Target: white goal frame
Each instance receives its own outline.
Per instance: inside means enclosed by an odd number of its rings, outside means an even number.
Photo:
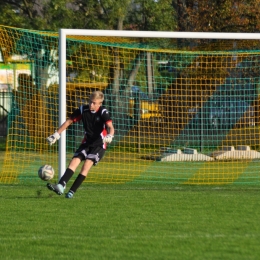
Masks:
[[[209,32],[173,32],[151,31],[137,31],[115,30],[97,30],[75,29],[60,29],[59,32],[59,126],[66,121],[66,116],[66,39],[67,35],[74,35],[87,36],[103,36],[120,37],[143,38],[175,38],[198,39],[215,39],[254,40],[260,40],[260,33],[231,33]],[[65,171],[66,167],[66,130],[61,135],[59,143],[59,180]]]

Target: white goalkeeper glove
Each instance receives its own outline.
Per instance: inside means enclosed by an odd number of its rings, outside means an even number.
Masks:
[[[103,143],[111,143],[114,136],[113,136],[109,134],[107,135],[103,138]]]
[[[56,130],[56,132],[47,138],[48,143],[51,145],[55,143],[56,141],[60,139],[60,135]]]

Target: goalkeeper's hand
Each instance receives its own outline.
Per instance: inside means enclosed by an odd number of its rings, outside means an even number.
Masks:
[[[109,134],[107,135],[103,138],[103,143],[111,143],[114,136],[113,136]]]
[[[48,143],[51,145],[55,143],[56,141],[60,139],[60,135],[56,130],[56,132],[47,138]]]

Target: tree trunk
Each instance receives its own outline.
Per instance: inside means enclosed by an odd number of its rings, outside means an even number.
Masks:
[[[152,59],[152,54],[149,52],[147,52],[146,55],[147,59],[146,60],[146,66],[147,80],[148,94],[150,98],[153,98],[154,88],[153,72]]]

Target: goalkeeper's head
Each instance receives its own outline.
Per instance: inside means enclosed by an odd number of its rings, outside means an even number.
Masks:
[[[89,105],[91,112],[95,113],[100,107],[101,106],[104,99],[104,94],[100,91],[95,91],[90,95],[89,104]]]

